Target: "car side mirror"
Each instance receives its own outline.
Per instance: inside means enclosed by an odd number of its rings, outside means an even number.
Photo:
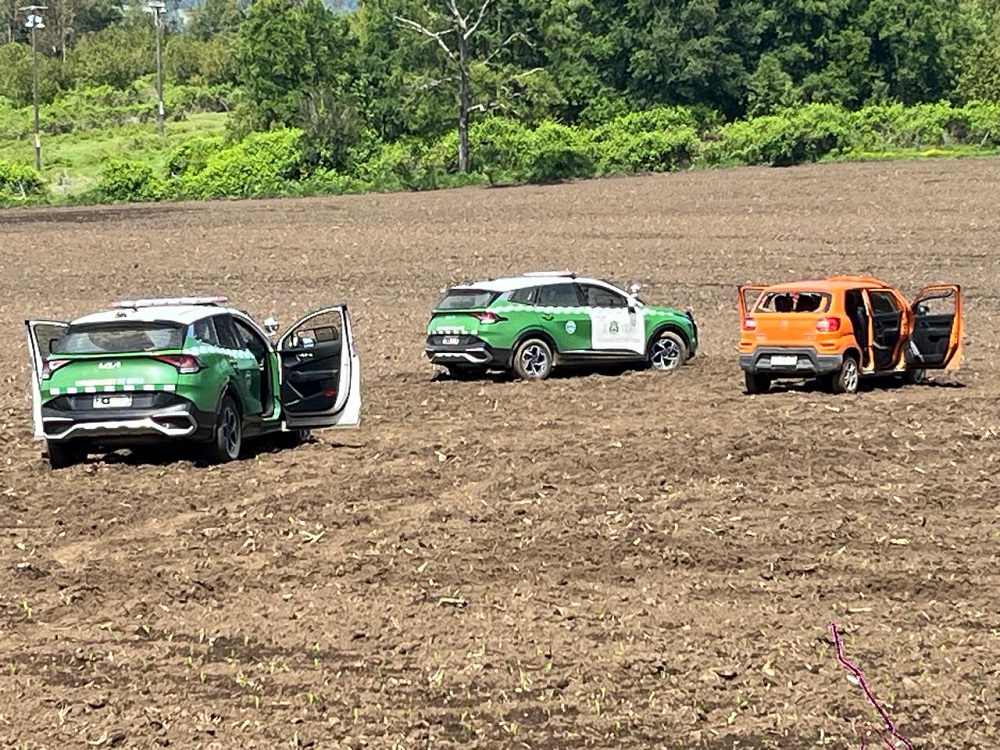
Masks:
[[[630,296],[635,297],[641,290],[641,285],[637,282],[633,282],[628,289]]]
[[[277,318],[273,316],[270,316],[264,320],[263,325],[265,331],[270,337],[276,334],[279,328],[279,322]]]
[[[929,307],[925,304],[917,304],[915,311],[918,316],[928,315],[930,311]]]

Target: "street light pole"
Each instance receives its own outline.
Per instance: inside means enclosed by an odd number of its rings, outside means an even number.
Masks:
[[[45,28],[44,23],[39,11],[46,10],[47,6],[32,5],[20,8],[20,10],[29,12],[25,26],[30,30],[31,36],[33,67],[34,132],[35,158],[35,170],[41,172],[41,151],[39,105],[37,48],[36,37],[36,30]]]
[[[162,18],[166,11],[166,4],[161,0],[151,0],[145,4],[144,10],[153,14],[156,34],[157,93],[158,103],[157,122],[159,135],[164,135],[164,114],[161,45]]]

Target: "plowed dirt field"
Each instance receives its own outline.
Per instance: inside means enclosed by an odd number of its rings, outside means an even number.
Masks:
[[[343,748],[754,748],[859,747],[865,726],[883,723],[836,657],[827,623],[840,623],[846,651],[902,733],[918,748],[992,748],[1000,745],[1000,372],[1000,209],[1000,160],[970,160],[719,171],[536,187],[300,200],[0,212],[1,338],[0,747]],[[257,316],[277,313],[285,324],[323,303],[348,301],[364,369],[364,424],[357,431],[325,432],[301,448],[263,451],[223,467],[201,468],[183,456],[135,460],[125,452],[52,473],[30,436],[29,365],[20,325],[27,316],[67,319],[123,297],[223,292]],[[580,373],[532,384],[501,379],[467,382],[438,378],[421,353],[426,316],[443,286],[465,279],[567,267],[624,283],[640,280],[646,300],[692,307],[703,333],[699,355],[679,372]],[[848,398],[799,387],[746,397],[737,363],[736,284],[849,272],[871,272],[912,291],[937,280],[963,283],[968,334],[965,367],[928,385],[875,387]]]

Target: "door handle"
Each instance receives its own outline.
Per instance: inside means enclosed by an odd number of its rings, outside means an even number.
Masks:
[[[542,319],[545,320],[550,321],[554,319],[554,315],[549,313],[545,313],[541,315]]]
[[[304,352],[296,355],[296,359],[301,360],[305,359],[309,359],[313,357],[313,354],[309,352]]]

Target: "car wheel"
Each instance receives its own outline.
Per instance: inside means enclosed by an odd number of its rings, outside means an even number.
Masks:
[[[832,391],[839,394],[846,393],[852,394],[857,392],[860,380],[860,370],[857,359],[848,354],[844,359],[841,369],[832,378]]]
[[[771,384],[771,378],[767,375],[755,373],[745,372],[745,391],[749,394],[761,394],[769,391]]]
[[[517,348],[514,355],[513,368],[519,377],[526,380],[542,380],[549,376],[553,367],[553,354],[551,348],[544,340],[536,338],[529,338],[522,342]]]
[[[665,330],[655,335],[649,346],[647,357],[649,363],[655,370],[668,371],[677,369],[688,360],[688,349],[683,337],[673,331]]]
[[[216,463],[222,463],[239,459],[242,447],[242,418],[235,400],[227,394],[222,400],[218,414],[213,439],[209,446],[209,457]]]
[[[70,442],[57,442],[47,441],[46,448],[48,459],[51,469],[56,470],[68,467],[83,460],[86,456],[86,451],[79,446]]]

